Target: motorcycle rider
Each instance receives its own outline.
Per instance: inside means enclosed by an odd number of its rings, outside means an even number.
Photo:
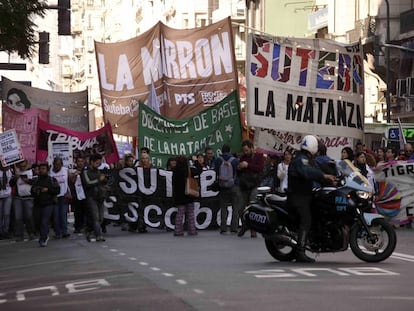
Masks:
[[[335,179],[334,175],[325,174],[316,164],[313,158],[318,151],[318,139],[312,135],[306,135],[303,139],[300,147],[300,151],[296,153],[295,157],[291,162],[288,169],[288,185],[287,196],[288,206],[293,209],[294,209],[298,217],[298,243],[296,253],[296,262],[313,262],[316,261],[305,254],[305,249],[308,233],[311,227],[311,207],[313,183],[315,180],[320,182],[326,179],[334,183]]]

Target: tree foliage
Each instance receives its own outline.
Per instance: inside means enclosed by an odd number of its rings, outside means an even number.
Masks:
[[[36,41],[35,31],[36,25],[33,20],[38,16],[44,17],[47,6],[46,2],[33,0],[0,0],[0,50],[11,52],[17,52],[20,57],[24,58],[31,58],[36,47],[37,42]]]

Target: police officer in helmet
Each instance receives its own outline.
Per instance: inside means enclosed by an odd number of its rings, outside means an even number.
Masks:
[[[288,197],[288,206],[296,211],[298,218],[299,229],[298,232],[298,243],[296,253],[296,262],[313,262],[316,261],[305,254],[305,249],[308,233],[311,227],[311,214],[310,207],[311,207],[313,183],[315,181],[322,181],[325,179],[334,183],[335,179],[335,176],[326,174],[315,164],[314,157],[318,151],[318,139],[312,135],[308,135],[304,137],[300,147],[300,151],[296,153],[295,157],[291,162],[288,169],[288,189],[287,193]]]

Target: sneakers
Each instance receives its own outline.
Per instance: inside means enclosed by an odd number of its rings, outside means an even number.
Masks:
[[[47,242],[48,244],[49,237],[47,237],[45,241],[43,241],[39,240],[39,243],[40,247],[47,247]]]

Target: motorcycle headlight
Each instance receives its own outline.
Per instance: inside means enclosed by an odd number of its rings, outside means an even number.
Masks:
[[[356,196],[357,194],[358,198],[366,200],[372,197],[372,193],[364,191],[356,191]]]

